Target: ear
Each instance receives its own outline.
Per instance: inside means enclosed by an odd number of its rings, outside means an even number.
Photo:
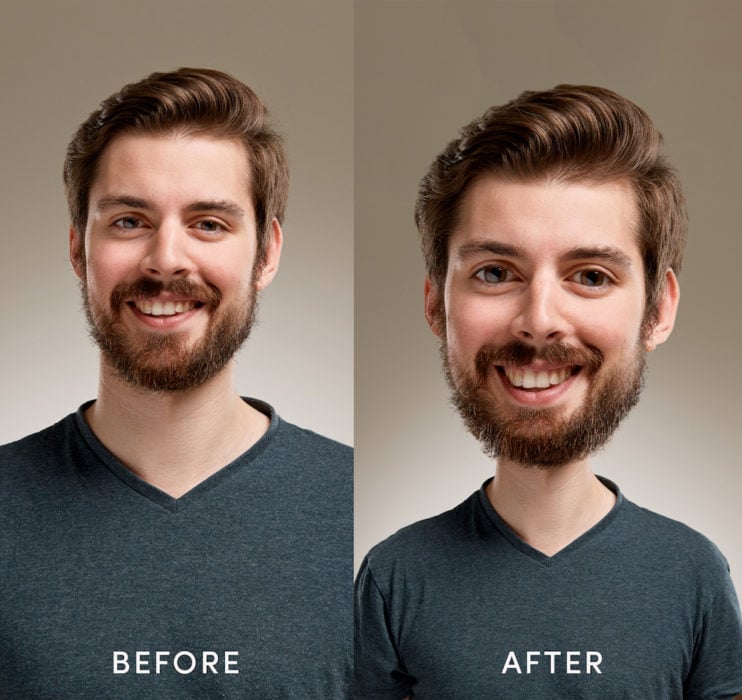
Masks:
[[[677,314],[680,293],[678,280],[672,269],[667,269],[663,292],[658,307],[657,321],[645,340],[646,350],[651,351],[667,340],[673,330]]]
[[[256,286],[259,291],[268,286],[275,276],[278,270],[279,265],[283,239],[282,232],[279,222],[274,218],[271,223],[271,228],[265,251],[264,263],[256,281]]]
[[[84,272],[84,262],[83,258],[85,254],[84,247],[84,240],[83,235],[79,234],[74,227],[70,227],[69,232],[69,255],[71,264],[74,272],[78,279],[82,279]]]
[[[424,298],[425,316],[428,324],[434,334],[440,339],[442,338],[446,328],[441,324],[441,309],[443,306],[442,292],[427,276],[424,285]]]

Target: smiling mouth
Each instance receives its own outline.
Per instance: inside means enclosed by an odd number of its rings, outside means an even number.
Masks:
[[[203,303],[195,300],[173,301],[164,301],[147,299],[135,300],[127,302],[131,308],[133,307],[143,314],[154,317],[165,316],[172,316],[202,307]]]
[[[541,370],[536,370],[528,368],[497,366],[498,372],[508,380],[512,386],[527,390],[541,390],[556,386],[561,384],[571,377],[578,373],[583,367],[577,365]]]

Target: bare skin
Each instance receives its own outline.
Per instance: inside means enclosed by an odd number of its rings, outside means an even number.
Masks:
[[[232,384],[232,365],[204,385],[188,391],[166,394],[158,394],[130,386],[116,375],[102,361],[98,399],[86,412],[85,417],[94,433],[121,462],[140,478],[175,498],[179,498],[231,462],[257,442],[268,428],[268,418],[244,402],[234,391]]]
[[[609,513],[615,503],[615,495],[595,477],[586,461],[571,464],[557,470],[524,469],[523,465],[499,461],[497,471],[497,478],[492,480],[487,489],[488,499],[498,513],[520,538],[533,547],[548,556],[552,556],[590,529]]]

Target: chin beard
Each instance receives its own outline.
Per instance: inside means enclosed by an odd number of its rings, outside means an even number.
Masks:
[[[110,366],[118,376],[131,385],[154,392],[177,392],[191,389],[203,384],[223,370],[249,336],[256,319],[257,294],[252,275],[249,298],[240,306],[222,310],[221,316],[216,315],[222,303],[221,293],[214,287],[204,287],[186,280],[181,280],[168,285],[144,278],[130,285],[118,285],[111,294],[110,311],[101,308],[91,301],[84,275],[81,284],[83,305],[88,322],[90,334],[100,349],[104,362]],[[193,347],[185,347],[181,333],[153,333],[142,339],[135,339],[120,320],[121,309],[125,299],[154,297],[165,289],[174,293],[203,300],[203,306],[211,315],[205,334]]]
[[[460,367],[450,355],[444,342],[440,347],[445,375],[452,394],[451,401],[462,417],[467,428],[480,442],[485,453],[492,458],[498,457],[527,466],[554,468],[583,459],[603,447],[638,400],[643,387],[646,363],[644,350],[638,345],[632,364],[610,371],[605,368],[602,355],[596,348],[579,349],[559,344],[550,346],[542,353],[518,341],[500,347],[484,346],[477,355],[474,374]],[[496,363],[528,364],[538,357],[552,363],[563,362],[576,365],[592,379],[586,400],[569,416],[561,416],[561,409],[541,409],[504,407],[497,404],[488,389],[487,380]]]

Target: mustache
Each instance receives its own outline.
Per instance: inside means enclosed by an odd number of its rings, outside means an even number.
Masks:
[[[592,346],[581,348],[562,343],[555,343],[539,349],[516,340],[500,346],[490,344],[482,347],[477,354],[475,364],[478,376],[482,379],[486,378],[489,368],[493,365],[507,365],[516,367],[530,364],[536,360],[540,360],[550,364],[579,365],[586,369],[591,374],[597,372],[602,365],[604,360],[603,354],[599,349]]]
[[[178,279],[165,283],[151,278],[143,277],[131,283],[121,283],[116,286],[111,293],[111,305],[114,310],[119,309],[125,301],[134,298],[143,299],[154,298],[166,291],[177,296],[195,299],[210,309],[216,308],[222,300],[222,295],[218,288],[211,285],[202,285],[187,279]]]

